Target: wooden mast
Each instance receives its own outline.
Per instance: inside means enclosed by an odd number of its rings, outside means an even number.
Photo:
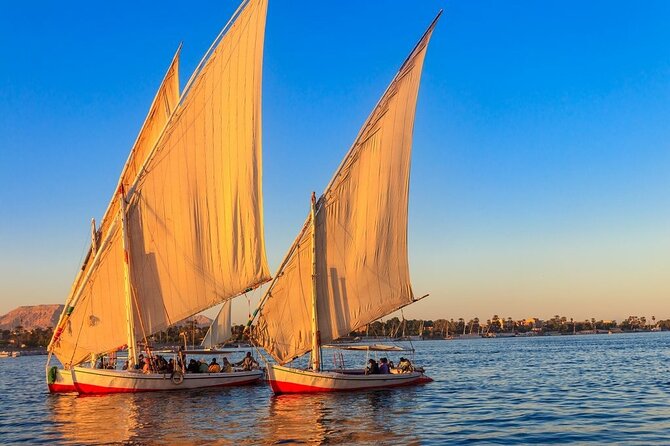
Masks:
[[[312,369],[315,371],[319,371],[321,367],[321,359],[320,332],[318,329],[318,316],[317,287],[316,248],[316,200],[315,194],[313,191],[311,198],[311,212],[312,234],[311,240],[312,248],[312,340],[311,363]]]
[[[125,189],[122,184],[119,188],[119,193],[121,220],[122,244],[124,255],[124,271],[125,293],[126,320],[127,324],[127,342],[129,369],[133,368],[137,364],[136,341],[134,327],[134,318],[131,280],[129,246],[129,240],[127,232]]]
[[[92,218],[91,221],[91,255],[95,256],[96,253],[98,248],[97,245],[97,236],[96,223],[94,218]]]

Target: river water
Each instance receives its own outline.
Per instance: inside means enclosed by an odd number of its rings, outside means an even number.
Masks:
[[[425,365],[435,382],[419,387],[340,394],[293,395],[273,396],[266,384],[211,390],[84,397],[48,395],[44,380],[44,356],[0,359],[0,443],[97,444],[323,444],[522,444],[670,444],[670,333],[643,333],[637,334],[572,336],[415,342],[415,362]],[[325,350],[326,364],[332,351]]]

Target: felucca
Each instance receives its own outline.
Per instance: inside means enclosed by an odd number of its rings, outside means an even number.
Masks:
[[[160,87],[122,173],[116,191],[98,229],[93,222],[91,248],[76,279],[48,349],[47,380],[51,392],[105,393],[187,389],[242,384],[259,380],[264,374],[259,370],[224,373],[185,373],[185,362],[169,373],[135,371],[140,347],[148,358],[155,359],[147,338],[182,320],[261,285],[269,280],[263,233],[261,174],[261,78],[267,0],[244,0],[212,45],[179,95],[178,50]],[[96,358],[127,349],[128,370],[95,368]],[[65,368],[49,367],[52,353],[57,357]]]
[[[342,367],[330,370],[323,369],[321,347],[416,301],[410,285],[407,249],[407,235],[409,176],[413,126],[419,83],[426,49],[440,12],[405,61],[367,120],[324,193],[318,200],[313,193],[310,213],[248,325],[258,318],[250,333],[253,341],[267,351],[277,364],[268,364],[269,383],[275,393],[319,392],[382,388],[432,382],[420,369],[396,370],[388,374],[365,374],[363,369],[347,370]],[[285,365],[311,351],[309,369],[299,369]]]

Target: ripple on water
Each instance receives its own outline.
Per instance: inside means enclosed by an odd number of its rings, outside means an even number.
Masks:
[[[426,365],[435,382],[421,387],[342,394],[292,395],[273,396],[266,385],[200,391],[88,397],[48,395],[44,383],[43,357],[22,357],[0,361],[0,386],[3,408],[0,425],[2,443],[57,444],[149,444],[209,442],[216,444],[445,444],[585,444],[617,443],[624,444],[667,444],[670,437],[670,382],[668,371],[670,333],[606,336],[580,336],[452,341],[429,341],[416,343],[416,361]]]

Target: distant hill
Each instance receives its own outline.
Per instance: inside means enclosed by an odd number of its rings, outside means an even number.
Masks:
[[[29,331],[35,328],[40,328],[55,327],[57,323],[64,306],[59,304],[49,304],[45,305],[25,306],[19,307],[0,317],[0,330],[12,329],[19,325]]]
[[[195,320],[198,327],[208,327],[211,325],[212,319],[204,315],[200,314],[195,316],[181,321],[174,325],[186,325],[187,321],[191,320]]]
[[[46,305],[24,306],[19,307],[0,317],[0,330],[12,329],[19,325],[28,331],[38,328],[55,327],[57,323],[64,306],[59,304],[48,304]],[[200,314],[177,323],[176,325],[185,325],[187,320],[195,320],[198,327],[208,327],[213,320],[204,315]]]

